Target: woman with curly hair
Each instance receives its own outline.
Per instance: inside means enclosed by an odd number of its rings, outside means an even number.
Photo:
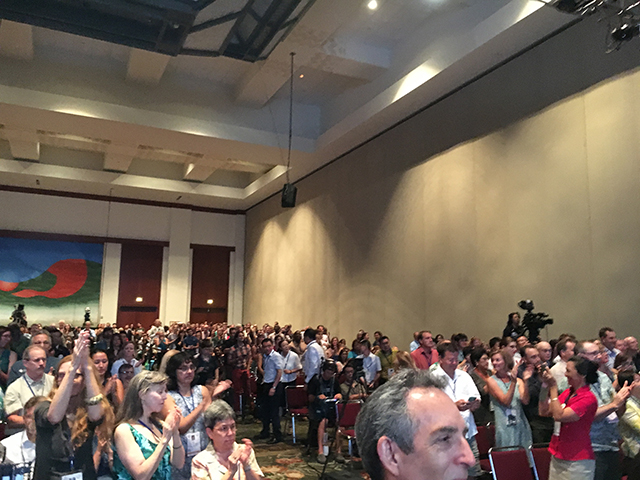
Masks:
[[[95,480],[97,477],[92,454],[94,435],[99,428],[110,433],[111,427],[106,414],[111,407],[101,393],[101,389],[97,380],[98,376],[93,362],[89,361],[89,348],[90,340],[88,332],[81,332],[77,341],[72,356],[67,356],[61,360],[56,372],[54,387],[49,395],[49,400],[39,403],[36,407],[34,413],[37,432],[36,441],[36,458],[34,478],[41,479],[48,479],[56,475],[72,472],[81,471],[84,480]]]

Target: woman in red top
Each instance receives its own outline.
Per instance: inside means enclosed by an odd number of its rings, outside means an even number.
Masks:
[[[597,409],[597,399],[590,390],[589,385],[596,382],[598,378],[597,373],[598,365],[584,358],[574,356],[567,364],[566,376],[570,387],[559,395],[556,382],[552,374],[546,369],[543,374],[544,382],[549,386],[549,398],[545,400],[540,400],[540,416],[553,416],[555,423],[554,433],[549,448],[552,455],[549,480],[593,480],[595,470],[595,459],[591,444],[590,433],[591,426]]]

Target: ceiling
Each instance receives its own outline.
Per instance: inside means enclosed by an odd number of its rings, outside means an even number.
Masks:
[[[0,21],[0,186],[37,189],[187,205],[214,209],[245,210],[280,190],[287,177],[290,53],[295,51],[292,155],[289,176],[293,183],[573,20],[536,0],[378,0],[379,8],[370,11],[365,0],[320,0],[315,2],[265,60],[251,62],[220,56],[168,55],[7,20]],[[224,12],[247,0],[215,0],[210,6]],[[213,36],[191,41],[191,47],[220,40]]]

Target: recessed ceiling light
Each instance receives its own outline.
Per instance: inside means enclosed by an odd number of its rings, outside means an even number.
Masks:
[[[299,77],[300,78],[304,78],[304,74],[300,74]]]
[[[214,303],[213,299],[208,299],[207,302],[207,304],[212,305]]]
[[[143,302],[143,297],[136,297],[135,301],[138,303]]]
[[[367,5],[368,8],[372,10],[374,10],[378,8],[378,4],[377,0],[370,0]]]

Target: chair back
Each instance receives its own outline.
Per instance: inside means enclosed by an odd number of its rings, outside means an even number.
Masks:
[[[285,389],[285,393],[286,405],[288,410],[295,409],[303,408],[308,406],[308,395],[305,386],[298,385],[296,386],[287,386]]]
[[[361,408],[361,403],[349,403],[345,404],[337,404],[337,413],[339,420],[339,427],[351,427],[355,425],[357,416]]]
[[[528,450],[521,446],[512,446],[510,447],[490,448],[489,455],[494,480],[538,480],[538,478],[535,466],[532,467],[529,460]]]
[[[476,440],[479,452],[480,458],[488,458],[489,451],[493,446],[493,439],[491,436],[490,426],[479,425],[477,428]]]
[[[549,476],[551,457],[551,453],[549,452],[548,447],[533,447],[531,450],[539,480],[548,480]]]

